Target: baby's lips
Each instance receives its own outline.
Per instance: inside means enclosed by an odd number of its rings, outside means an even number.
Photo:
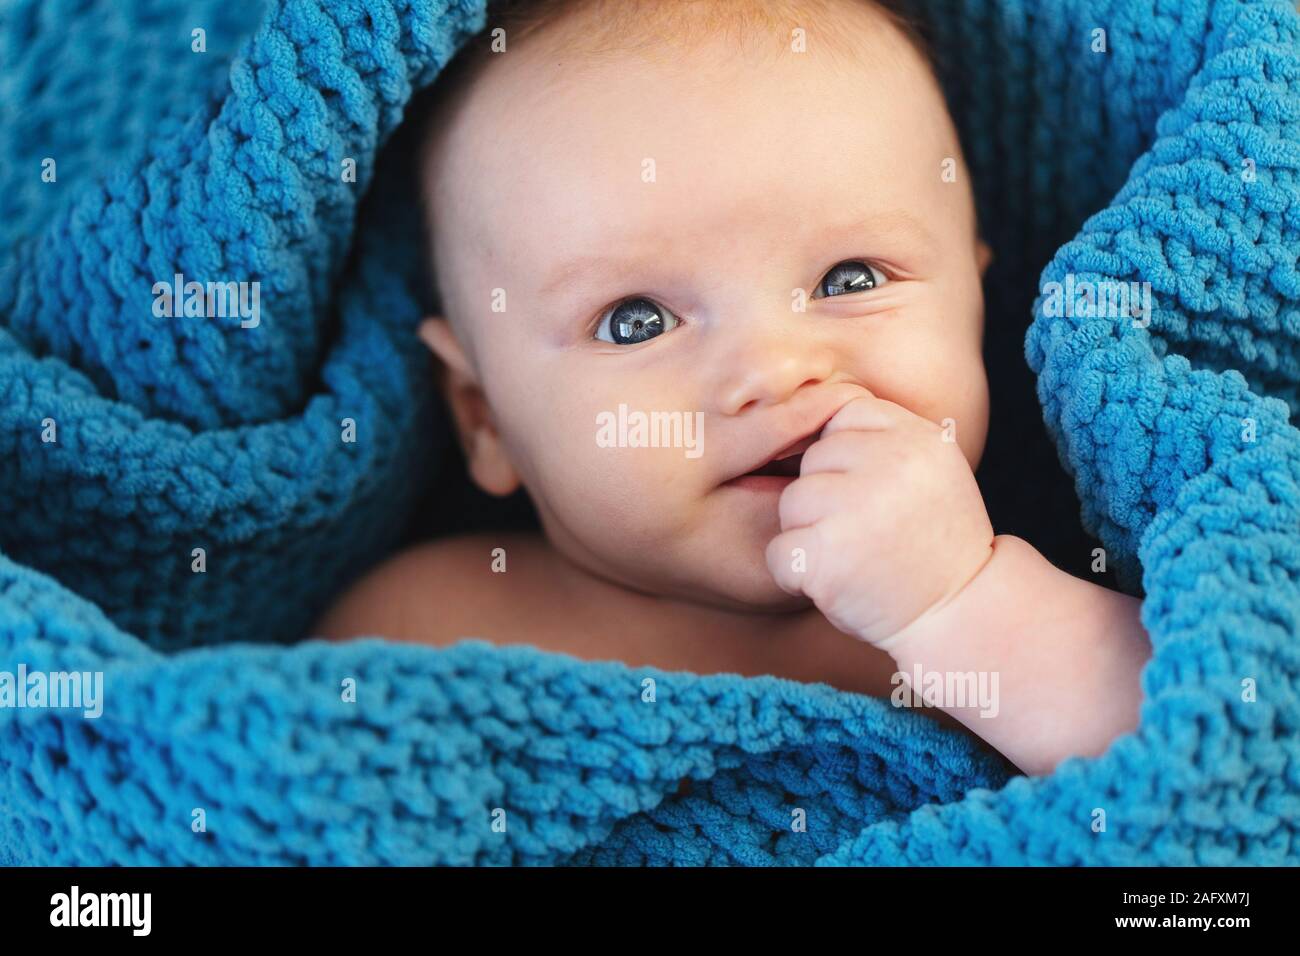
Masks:
[[[740,474],[734,475],[728,481],[745,476],[766,474],[777,475],[784,475],[791,470],[787,467],[782,467],[777,463],[801,458],[802,454],[816,442],[821,437],[821,427],[817,431],[793,442],[787,446],[773,453],[763,461],[756,464],[748,470]],[[793,472],[794,477],[798,475],[797,466]]]
[[[843,409],[854,401],[866,397],[876,397],[867,388],[856,383],[844,383],[851,385],[858,393],[851,395],[835,410],[825,416],[817,427],[803,437],[795,440],[788,445],[768,455],[765,459],[754,464],[747,470],[730,476],[727,481],[755,473],[767,468],[771,468],[775,463],[804,453],[821,438],[827,426]]]
[[[768,463],[779,461],[801,454],[813,445],[821,436],[822,429],[820,427],[816,432],[799,440],[772,456]]]

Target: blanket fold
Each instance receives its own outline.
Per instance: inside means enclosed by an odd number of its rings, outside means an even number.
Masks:
[[[1,102],[0,209],[0,863],[792,865],[1296,863],[1300,811],[1300,487],[1300,215],[1300,17],[1286,0],[944,0],[917,4],[974,176],[980,218],[997,258],[986,282],[994,431],[980,476],[996,526],[1037,543],[1065,499],[1071,528],[1041,544],[1087,567],[1086,536],[1095,536],[1122,589],[1139,595],[1155,655],[1144,673],[1141,725],[1097,759],[1069,759],[1047,778],[1025,779],[982,744],[886,702],[774,678],[669,673],[469,640],[448,648],[309,640],[308,625],[351,578],[402,543],[415,513],[465,478],[437,467],[450,433],[414,330],[420,316],[418,224],[404,110],[487,19],[482,0],[271,0],[263,4],[152,0],[0,1]],[[17,706],[4,688],[23,673],[101,675],[103,708]],[[1097,308],[1119,286],[1150,295],[1141,316]]]

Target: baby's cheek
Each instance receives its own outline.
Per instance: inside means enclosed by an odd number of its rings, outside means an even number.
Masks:
[[[980,357],[972,355],[963,365],[953,378],[953,391],[948,403],[953,410],[950,415],[953,421],[950,429],[951,437],[960,445],[973,471],[978,467],[987,438],[989,423],[989,388],[986,370]]]
[[[946,335],[936,335],[910,344],[911,361],[898,363],[880,379],[877,395],[901,405],[940,428],[943,440],[957,442],[974,469],[981,455],[987,433],[989,409],[988,381],[980,352],[975,344]]]
[[[602,537],[618,541],[620,537],[650,540],[671,534],[681,510],[680,497],[685,488],[679,470],[698,463],[684,460],[682,449],[643,447],[607,443],[607,436],[597,437],[594,423],[591,433],[545,456],[543,490],[555,512],[566,515],[571,526],[591,527]]]

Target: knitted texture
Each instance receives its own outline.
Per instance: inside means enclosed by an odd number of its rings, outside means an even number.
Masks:
[[[1285,0],[940,0],[919,3],[972,172],[982,225],[998,257],[988,277],[988,363],[995,382],[988,497],[1045,504],[1049,488],[1065,488],[1079,533],[1097,536],[1125,591],[1143,596],[1142,620],[1153,642],[1139,726],[1097,759],[1070,758],[1047,778],[1020,777],[982,744],[887,702],[779,679],[669,673],[469,640],[442,650],[370,640],[333,644],[302,638],[340,587],[397,546],[423,502],[466,481],[434,466],[450,434],[417,336],[419,259],[405,106],[485,21],[482,0],[272,0],[264,6],[195,0],[3,0],[0,16],[0,493],[0,672],[102,672],[103,715],[29,706],[0,708],[0,864],[1197,864],[1297,862],[1300,797],[1297,620],[1300,610],[1300,434],[1288,421],[1300,405],[1300,18]],[[153,284],[184,280],[260,283],[260,318],[155,315]],[[1150,323],[1054,308],[1049,283],[1150,282]],[[999,402],[999,383],[1022,373],[1038,400]],[[1037,435],[1052,457],[1014,454],[1020,436]]]

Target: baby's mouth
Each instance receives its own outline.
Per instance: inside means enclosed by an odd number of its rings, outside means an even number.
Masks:
[[[755,476],[766,476],[797,477],[800,473],[803,452],[798,452],[787,457],[774,459],[766,463],[762,466],[747,473],[740,477]]]
[[[778,452],[768,461],[741,475],[737,475],[727,483],[738,482],[745,478],[762,477],[796,478],[800,475],[803,455],[821,436],[821,428],[818,431],[799,440]]]

